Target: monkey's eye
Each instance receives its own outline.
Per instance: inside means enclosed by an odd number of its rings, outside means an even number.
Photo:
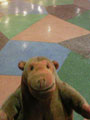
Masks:
[[[48,70],[50,67],[48,63],[47,66]]]
[[[30,68],[31,72],[34,68],[34,67],[33,64]]]

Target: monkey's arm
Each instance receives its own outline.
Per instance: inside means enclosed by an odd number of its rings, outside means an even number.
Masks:
[[[59,87],[59,92],[61,96],[63,101],[70,107],[76,111],[76,112],[80,114],[84,117],[88,119],[90,119],[90,104],[89,106],[85,99],[81,96],[79,92],[78,92],[73,88],[69,85],[66,83],[62,82],[57,84],[60,84],[58,85]]]
[[[20,91],[21,93],[20,88],[19,88],[15,91],[16,92],[12,94],[5,102],[2,106],[0,110],[0,120],[14,120],[14,116],[15,118],[16,114],[17,116],[20,110],[21,105],[20,102]]]

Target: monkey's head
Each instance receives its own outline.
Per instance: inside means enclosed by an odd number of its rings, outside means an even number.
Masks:
[[[23,82],[25,82],[25,84],[26,84],[28,88],[30,93],[34,96],[38,98],[40,97],[44,97],[49,96],[54,90],[55,92],[56,86],[56,79],[55,74],[56,68],[57,70],[59,66],[58,62],[49,60],[48,58],[42,57],[33,57],[35,58],[31,58],[29,61],[25,62],[23,61],[19,62],[18,66],[23,72]]]

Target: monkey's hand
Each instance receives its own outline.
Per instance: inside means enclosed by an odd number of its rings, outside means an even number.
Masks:
[[[89,119],[90,120],[90,105],[86,104],[83,104],[82,107],[82,115],[86,117],[88,119],[83,119],[85,120]]]

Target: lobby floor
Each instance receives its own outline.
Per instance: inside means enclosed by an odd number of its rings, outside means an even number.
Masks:
[[[86,6],[82,8],[79,4],[75,4],[75,0],[8,0],[10,1],[4,0],[0,0],[0,106],[1,106],[7,97],[20,85],[21,79],[21,72],[18,68],[18,62],[22,60],[27,60],[32,57],[37,56],[45,56],[51,59],[52,60],[56,60],[59,62],[60,66],[59,70],[57,71],[59,75],[61,80],[67,82],[82,94],[90,104],[90,8],[89,10]],[[75,113],[74,118],[76,120],[83,120],[83,118]]]

